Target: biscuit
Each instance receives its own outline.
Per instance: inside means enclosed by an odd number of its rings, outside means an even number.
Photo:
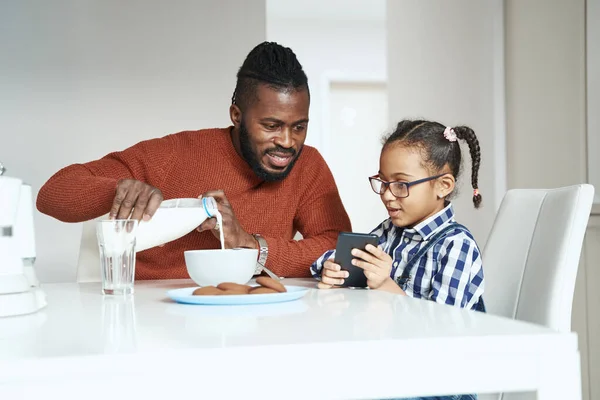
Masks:
[[[268,288],[266,287],[260,286],[252,289],[249,293],[250,294],[270,294],[277,293],[279,292],[274,289]]]
[[[241,289],[235,290],[230,289],[228,290],[223,290],[221,294],[224,295],[245,295],[249,294],[249,291],[245,290],[239,290]]]
[[[247,294],[252,288],[251,286],[238,284],[236,283],[229,282],[225,282],[218,285],[217,288],[226,291],[242,292],[239,294]]]
[[[282,293],[287,291],[284,285],[270,277],[261,276],[256,279],[256,282],[263,287],[272,289],[278,292]]]
[[[201,287],[193,291],[192,295],[219,295],[223,294],[223,290],[217,288],[213,286],[204,286],[206,287]]]

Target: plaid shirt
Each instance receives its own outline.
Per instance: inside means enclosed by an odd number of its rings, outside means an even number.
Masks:
[[[408,282],[402,287],[407,295],[471,309],[475,308],[484,291],[484,278],[480,251],[472,235],[459,226],[452,230],[440,241],[429,249],[412,268]],[[400,228],[393,225],[391,219],[387,219],[371,232],[379,237],[379,244],[393,259],[391,276],[397,283],[409,261],[429,239],[442,229],[454,222],[454,213],[452,205],[448,204],[444,209],[412,228]],[[311,265],[311,272],[318,280],[324,261],[335,258],[335,250],[329,250]]]

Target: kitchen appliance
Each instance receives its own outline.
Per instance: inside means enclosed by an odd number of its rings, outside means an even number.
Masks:
[[[33,215],[33,203],[31,186],[24,183],[21,179],[5,176],[5,167],[0,163],[0,317],[6,317],[34,313],[46,305],[45,295],[39,286],[39,282],[34,271],[34,263],[36,258]]]

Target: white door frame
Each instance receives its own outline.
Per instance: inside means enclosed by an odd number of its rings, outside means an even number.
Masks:
[[[597,22],[600,18],[600,0],[587,0],[586,7],[586,85],[587,98],[586,100],[587,106],[587,178],[588,182],[594,185],[596,189],[593,210],[593,214],[600,214],[600,155],[595,151],[600,148],[600,117],[597,112],[600,107],[600,77],[597,75],[592,76],[593,73],[598,74],[600,66],[600,27]]]
[[[495,188],[494,211],[497,212],[500,206],[502,200],[507,190],[507,147],[506,124],[506,93],[505,70],[505,11],[504,13],[505,4],[504,0],[494,0],[493,31],[493,61],[494,69],[493,74],[494,108],[493,114],[494,124],[494,168]]]
[[[330,124],[330,107],[331,85],[335,83],[376,84],[387,85],[387,79],[384,75],[378,74],[350,74],[337,71],[326,71],[321,77],[321,143],[320,149],[324,158],[329,161],[331,155],[330,150],[330,142],[332,138]]]

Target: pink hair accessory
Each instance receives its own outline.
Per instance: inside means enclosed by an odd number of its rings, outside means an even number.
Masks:
[[[446,127],[443,134],[446,139],[451,142],[453,142],[457,141],[457,136],[453,128],[449,127]]]
[[[473,194],[474,197],[479,195],[479,191],[478,189],[474,189]]]

